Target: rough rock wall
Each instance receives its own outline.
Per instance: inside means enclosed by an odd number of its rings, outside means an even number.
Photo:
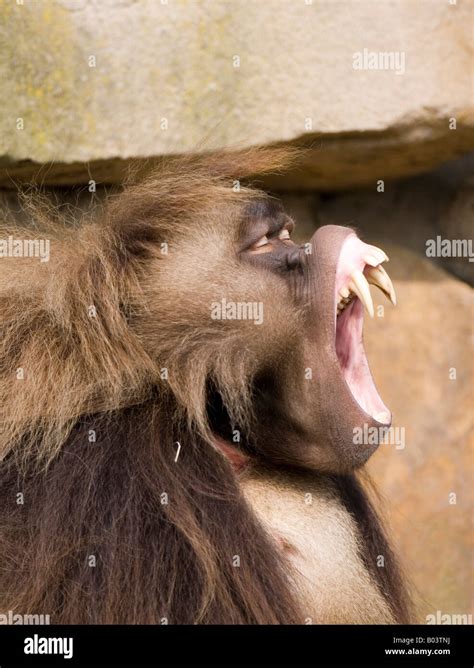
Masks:
[[[0,168],[0,182],[8,186],[10,177],[31,179],[40,164],[55,162],[38,176],[49,183],[74,183],[92,178],[105,181],[120,180],[130,156],[143,159],[167,154],[222,147],[285,142],[305,143],[313,147],[302,170],[285,177],[285,185],[334,189],[421,172],[474,147],[474,117],[471,87],[472,68],[471,1],[404,0],[377,2],[373,0],[274,0],[267,2],[208,0],[50,0],[43,2],[13,1],[0,5],[0,40],[4,56],[0,62]]]

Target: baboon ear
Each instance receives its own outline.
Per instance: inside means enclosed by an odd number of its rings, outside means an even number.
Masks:
[[[112,248],[120,262],[125,262],[129,259],[147,257],[159,242],[161,234],[158,222],[164,209],[165,205],[151,182],[144,182],[126,186],[123,191],[110,197],[106,203],[104,214],[104,225],[107,229]]]

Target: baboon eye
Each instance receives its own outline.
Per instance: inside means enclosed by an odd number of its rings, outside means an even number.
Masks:
[[[290,232],[289,230],[285,228],[280,233],[278,238],[281,240],[290,240]]]
[[[262,237],[250,247],[250,250],[255,250],[265,246],[268,245],[269,241],[268,237],[266,235]]]

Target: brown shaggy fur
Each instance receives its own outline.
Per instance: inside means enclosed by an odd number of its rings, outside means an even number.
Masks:
[[[31,209],[35,228],[3,228],[2,236],[50,238],[51,260],[42,264],[36,259],[1,259],[0,264],[0,560],[0,603],[2,610],[49,614],[53,623],[217,623],[298,623],[302,620],[275,547],[245,502],[230,465],[213,446],[206,405],[209,381],[218,389],[232,422],[245,428],[252,422],[251,391],[256,359],[263,365],[275,363],[300,333],[298,315],[264,274],[250,267],[243,278],[232,248],[237,237],[242,209],[256,194],[248,189],[233,190],[231,179],[280,168],[288,158],[285,152],[257,150],[231,156],[221,154],[201,159],[175,161],[109,199],[104,208],[73,228],[43,206]],[[209,323],[208,303],[245,291],[247,300],[259,301],[272,285],[275,308],[267,311],[264,325],[256,338],[253,322],[236,332],[234,322]],[[365,534],[374,533],[375,552],[384,536],[358,487],[342,484],[349,509],[362,516]],[[382,586],[399,620],[406,614],[402,590],[395,567]],[[206,255],[200,265],[197,250],[205,243]],[[233,567],[234,555],[240,556],[240,567]],[[182,448],[175,462],[177,441]]]

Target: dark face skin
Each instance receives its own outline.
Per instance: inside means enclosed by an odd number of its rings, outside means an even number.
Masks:
[[[253,202],[243,225],[239,254],[242,261],[274,273],[276,280],[283,280],[288,284],[289,297],[301,311],[304,324],[304,336],[298,349],[292,349],[278,369],[264,372],[257,383],[255,395],[257,422],[251,442],[254,451],[279,464],[304,467],[328,472],[345,473],[365,463],[377,447],[378,443],[359,443],[354,437],[354,428],[378,428],[389,425],[390,419],[384,419],[383,424],[362,408],[345,379],[336,350],[336,313],[335,302],[336,270],[344,242],[355,232],[350,228],[335,226],[326,226],[317,230],[308,244],[297,246],[290,238],[294,223],[278,204],[271,202]],[[362,303],[357,305],[362,313]],[[357,299],[353,305],[355,312]]]

